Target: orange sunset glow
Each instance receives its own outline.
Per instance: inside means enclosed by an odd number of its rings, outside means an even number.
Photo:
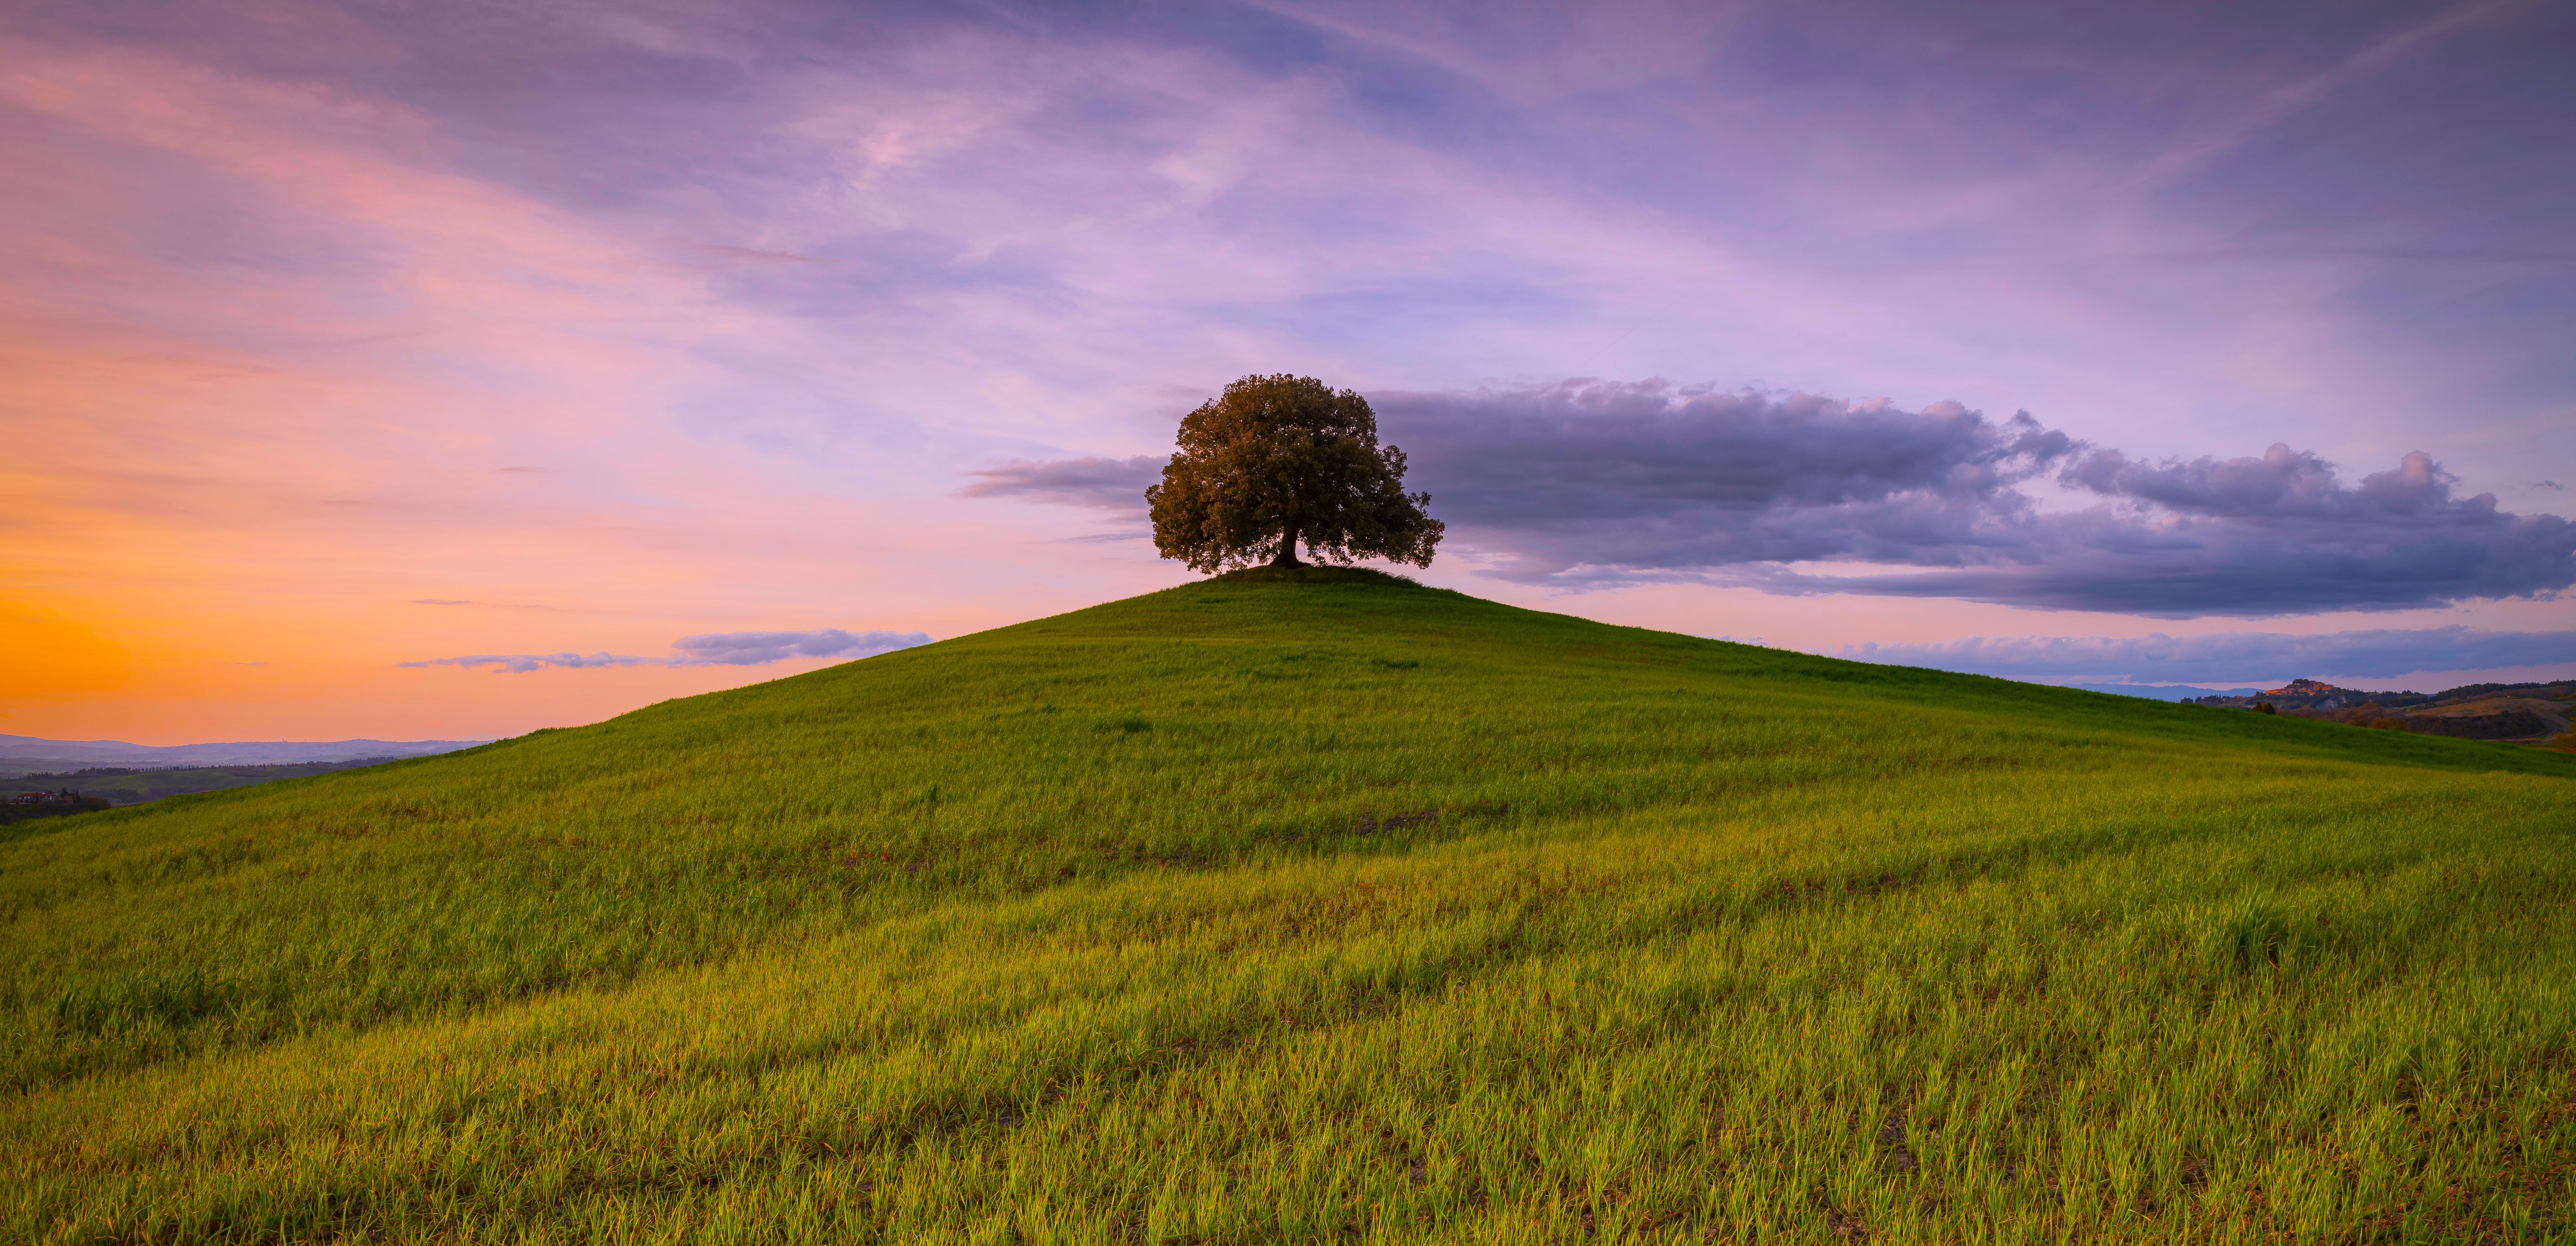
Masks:
[[[885,18],[884,46],[801,59],[743,29],[691,44],[682,17],[529,19],[502,60],[334,9],[246,4],[225,19],[147,29],[53,17],[0,34],[0,485],[11,499],[0,535],[0,733],[160,744],[212,739],[493,738],[850,659],[861,649],[713,660],[673,649],[684,638],[759,633],[946,637],[1181,582],[1143,537],[1140,500],[1178,417],[1236,375],[1290,367],[1371,393],[1456,533],[1428,581],[1617,622],[1928,662],[1952,642],[2257,635],[2238,665],[2062,669],[2019,657],[2006,674],[2151,682],[2512,675],[2573,656],[2563,480],[2576,480],[2576,397],[2544,363],[2562,342],[2498,317],[2540,277],[2506,250],[2443,278],[2431,262],[2334,242],[2266,257],[2227,233],[2281,127],[2381,124],[2356,76],[2228,121],[2118,130],[2090,153],[1925,106],[1882,135],[1822,103],[1767,137],[1665,116],[1607,143],[1538,127],[1480,138],[1429,117],[1538,108],[1462,67],[1451,102],[1373,95],[1360,69],[1231,76],[1220,51],[1133,34],[1070,51],[993,26],[926,34]],[[1879,519],[1813,509],[1794,483],[1838,473],[1764,440],[1819,411],[1871,438],[1972,436],[1968,458],[1858,467]],[[2368,534],[2332,583],[2282,516],[2363,513],[2402,488],[2414,531],[2467,533],[2427,579]],[[1680,441],[1575,451],[1526,439],[1587,421],[1645,420]],[[1574,496],[1683,463],[1734,463],[1779,485],[1759,499],[1716,477]],[[2521,226],[2390,206],[2382,233],[2497,237]],[[2198,551],[2120,573],[2169,595],[2112,592],[2110,562],[2169,538]],[[617,59],[688,69],[641,96]],[[1645,43],[1631,68],[1712,91]],[[1539,477],[1603,452],[1635,458],[1578,481]],[[1584,99],[1586,69],[1512,89]],[[2337,73],[2403,74],[2416,42]],[[1828,135],[1885,159],[1832,157]]]

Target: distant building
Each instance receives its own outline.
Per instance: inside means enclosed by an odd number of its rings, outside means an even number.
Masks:
[[[2317,681],[2302,678],[2295,679],[2282,688],[2267,690],[2259,695],[2296,697],[2320,696],[2342,691],[2334,686]]]

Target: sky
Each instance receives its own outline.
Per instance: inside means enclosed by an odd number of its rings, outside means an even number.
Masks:
[[[1182,415],[1243,374],[1293,372],[1366,394],[1449,533],[1426,583],[1621,624],[2053,682],[2264,683],[2304,676],[2385,689],[2576,675],[2576,233],[2575,8],[2536,0],[2406,4],[838,4],[768,1],[537,4],[37,2],[0,14],[0,733],[137,741],[489,738],[584,721],[1186,582],[1149,541],[1141,507]]]

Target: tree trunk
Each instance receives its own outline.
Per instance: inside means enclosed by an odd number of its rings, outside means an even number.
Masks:
[[[1269,565],[1276,567],[1297,567],[1305,565],[1296,558],[1296,550],[1298,531],[1298,526],[1292,521],[1286,528],[1274,557]]]

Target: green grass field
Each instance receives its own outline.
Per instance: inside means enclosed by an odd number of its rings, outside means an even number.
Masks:
[[[1347,573],[1202,584],[448,755],[1,829],[0,1238],[11,1241],[906,1242],[2540,1242],[2576,1239],[2576,756],[1831,660],[1593,623]]]

